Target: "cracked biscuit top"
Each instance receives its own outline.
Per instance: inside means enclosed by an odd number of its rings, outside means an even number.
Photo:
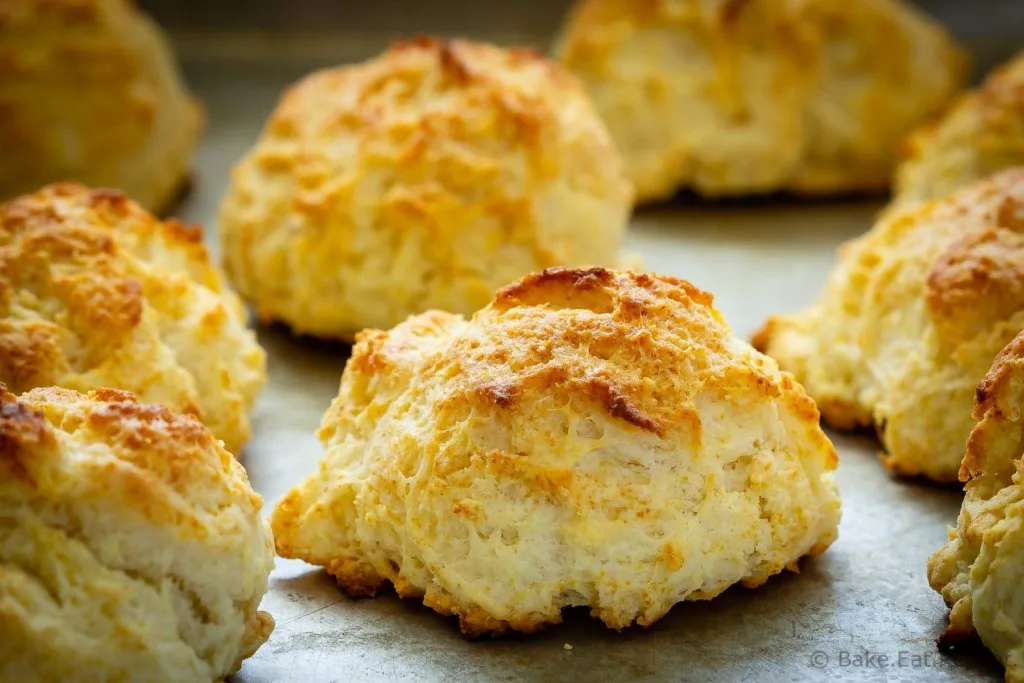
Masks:
[[[844,247],[818,301],[799,313],[772,318],[755,337],[755,344],[796,376],[816,400],[826,421],[840,428],[875,425],[886,448],[885,463],[896,472],[947,482],[956,481],[965,443],[974,423],[971,417],[975,388],[1000,350],[1024,328],[1024,169],[1012,169],[971,185],[943,199],[889,210],[868,233]]]
[[[57,184],[0,206],[0,379],[16,394],[38,386],[56,385],[84,391],[100,386],[129,390],[144,401],[164,404],[175,410],[197,415],[233,453],[250,437],[248,410],[265,380],[265,356],[247,325],[247,315],[238,297],[228,289],[222,274],[211,262],[198,229],[170,220],[162,223],[118,191],[91,190],[76,184]]]
[[[500,286],[548,266],[614,265],[632,206],[632,190],[615,147],[580,83],[563,68],[528,50],[502,48],[468,41],[423,38],[398,44],[368,62],[314,72],[285,93],[253,149],[237,165],[221,209],[220,226],[228,275],[264,319],[285,322],[298,332],[348,340],[364,328],[389,329],[410,315],[434,308],[469,315],[486,305]]]
[[[466,634],[531,631],[559,620],[563,606],[585,605],[611,628],[655,622],[678,600],[711,598],[738,581],[754,587],[805,555],[822,552],[835,538],[840,506],[833,479],[836,452],[819,427],[817,408],[792,378],[732,334],[707,293],[675,278],[593,268],[546,270],[502,288],[488,306],[469,319],[437,311],[413,317],[392,330],[363,332],[343,376],[339,396],[325,415],[320,434],[326,450],[319,472],[291,492],[271,515],[279,553],[325,566],[351,594],[373,594],[389,581],[403,595],[419,597],[439,612],[458,615]]]

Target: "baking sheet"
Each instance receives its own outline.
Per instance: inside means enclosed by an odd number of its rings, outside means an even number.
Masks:
[[[926,583],[925,561],[946,540],[946,525],[955,523],[961,493],[890,478],[876,458],[878,444],[872,437],[832,434],[840,455],[838,478],[844,503],[839,540],[822,557],[802,562],[800,575],[784,573],[757,590],[733,589],[710,602],[680,604],[650,629],[633,628],[615,634],[581,610],[566,611],[564,623],[537,636],[468,641],[459,634],[457,622],[390,594],[371,600],[346,599],[324,573],[300,562],[279,559],[264,606],[278,621],[270,641],[245,664],[234,680],[250,683],[397,680],[603,680],[699,681],[720,680],[798,681],[805,680],[1002,680],[1001,668],[986,651],[976,648],[948,655],[938,653],[933,642],[945,624],[946,607]],[[871,200],[802,204],[776,200],[732,205],[710,205],[683,199],[671,205],[639,211],[633,220],[627,248],[640,254],[650,270],[684,277],[715,294],[717,303],[738,334],[748,337],[769,314],[796,309],[814,299],[839,244],[867,229],[881,204]],[[267,513],[286,490],[314,470],[321,451],[314,432],[336,391],[348,348],[291,337],[285,328],[263,328],[258,334],[269,355],[269,382],[254,411],[254,438],[241,456],[254,486],[265,497]],[[207,138],[197,157],[195,188],[176,212],[185,219],[205,223],[212,252],[219,253],[212,228],[232,163],[251,145],[283,87],[313,66],[191,63],[186,68],[193,86],[208,107]]]

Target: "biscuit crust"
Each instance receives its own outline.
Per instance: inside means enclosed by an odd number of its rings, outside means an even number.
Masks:
[[[684,187],[709,197],[785,191],[813,195],[885,189],[889,184],[899,142],[915,127],[937,115],[964,83],[967,61],[964,52],[939,25],[907,2],[892,0],[579,0],[562,30],[556,49],[557,57],[584,81],[625,159],[628,173],[642,202],[667,199]]]
[[[0,4],[0,151],[0,199],[12,198],[53,182],[75,180],[89,185],[120,188],[151,211],[167,210],[187,181],[190,159],[203,125],[203,110],[185,88],[169,44],[159,28],[129,0],[15,0]]]
[[[256,145],[235,168],[219,221],[228,276],[264,319],[284,322],[300,333],[349,340],[362,328],[391,328],[410,315],[434,308],[468,315],[487,304],[499,287],[531,271],[559,265],[614,265],[632,206],[632,190],[608,133],[576,78],[529,50],[499,48],[469,41],[424,38],[397,44],[377,58],[364,63],[321,71],[304,78],[284,95]]]
[[[437,311],[415,316],[390,331],[362,332],[319,434],[326,448],[319,472],[291,491],[270,515],[279,554],[323,565],[350,595],[371,596],[390,583],[401,596],[419,598],[439,613],[457,615],[467,636],[533,631],[560,621],[564,606],[586,606],[611,629],[655,623],[678,601],[711,599],[733,584],[756,587],[783,569],[795,570],[800,557],[822,553],[836,537],[841,505],[832,475],[838,456],[819,426],[817,408],[790,375],[734,337],[705,292],[672,277],[594,269],[547,269],[501,289],[492,303],[470,319]]]
[[[265,355],[247,325],[247,315],[239,298],[229,290],[221,273],[211,262],[198,229],[170,220],[162,223],[118,191],[91,190],[77,184],[57,184],[0,206],[0,379],[16,394],[35,387],[54,385],[84,391],[102,386],[132,391],[142,399],[200,417],[233,453],[238,451],[251,434],[248,411],[265,379]]]
[[[940,646],[952,645],[977,635],[1005,666],[1007,683],[1024,682],[1024,601],[1020,589],[1024,568],[1024,463],[1021,446],[1024,441],[1024,334],[1020,334],[1000,353],[978,388],[974,416],[977,423],[970,435],[960,471],[960,480],[966,482],[966,493],[956,528],[949,528],[949,541],[928,562],[928,580],[951,608],[949,625],[939,639]]]
[[[217,681],[230,674],[267,639],[274,625],[271,616],[258,610],[274,560],[271,532],[260,514],[262,500],[251,488],[243,468],[195,418],[173,413],[162,406],[141,404],[130,393],[102,388],[85,395],[66,389],[38,387],[17,398],[0,385],[0,680],[24,683],[100,681]]]
[[[755,336],[753,345],[777,359],[783,368],[793,372],[817,402],[825,419],[838,429],[875,426],[885,447],[884,463],[893,471],[905,475],[921,475],[940,482],[957,482],[963,446],[973,426],[971,415],[975,388],[1000,350],[1024,328],[1024,169],[1013,169],[972,185],[947,198],[885,214],[870,232],[844,247],[818,301],[797,314],[772,318]]]

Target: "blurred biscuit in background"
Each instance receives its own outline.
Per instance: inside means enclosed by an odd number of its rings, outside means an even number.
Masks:
[[[896,204],[925,201],[944,196],[965,185],[1009,167],[1024,164],[1024,51],[990,73],[978,89],[961,94],[938,122],[927,125],[912,135],[906,146],[906,157],[898,167],[894,190]]]
[[[190,159],[202,127],[202,110],[185,88],[169,44],[159,28],[136,9],[131,0],[5,0],[0,6],[0,197],[5,200],[56,181],[77,180],[88,185],[119,188],[148,209],[159,212],[167,210],[188,180]]]
[[[916,126],[938,114],[966,79],[966,56],[943,28],[909,3],[895,0],[580,0],[572,11],[556,44],[556,56],[584,81],[626,161],[640,201],[666,200],[683,187],[708,196],[739,195],[784,191],[813,195],[884,189],[889,185],[899,142]]]

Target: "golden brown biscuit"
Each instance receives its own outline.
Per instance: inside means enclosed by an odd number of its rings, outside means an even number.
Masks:
[[[684,187],[708,196],[752,194],[784,190],[813,195],[884,188],[889,184],[899,141],[915,126],[937,115],[965,80],[966,55],[938,24],[902,0],[580,0],[570,15],[555,48],[560,59],[585,82],[622,153],[641,202],[665,199]]]
[[[978,390],[974,418],[979,421],[971,433],[960,472],[961,481],[967,481],[966,494],[956,529],[949,529],[949,542],[928,561],[928,573],[931,586],[942,595],[951,610],[949,626],[940,638],[940,645],[953,645],[976,634],[1006,667],[1006,682],[1014,683],[1024,682],[1024,595],[1020,589],[1024,578],[1024,469],[1021,446],[1024,441],[1024,337],[1022,333],[999,354]]]
[[[370,62],[313,73],[285,94],[254,149],[236,166],[220,220],[227,272],[242,294],[254,303],[263,319],[284,321],[297,332],[347,340],[364,327],[390,328],[410,315],[433,308],[468,314],[486,305],[498,288],[528,272],[556,265],[614,265],[631,208],[632,192],[610,138],[579,83],[563,69],[526,50],[506,50],[479,43],[422,39],[397,45]]]
[[[869,233],[845,246],[818,302],[797,314],[771,319],[755,337],[754,346],[776,358],[782,367],[794,373],[818,404],[826,421],[841,429],[875,425],[888,454],[884,460],[892,471],[948,482],[956,481],[965,440],[970,432],[974,389],[1001,348],[1024,328],[1024,169],[1013,169],[963,189],[945,199],[885,215]]]
[[[18,394],[34,387],[56,385],[83,391],[100,386],[129,390],[144,400],[198,416],[235,454],[248,439],[250,431],[248,411],[265,379],[265,355],[248,328],[245,308],[210,261],[199,231],[171,220],[163,223],[115,190],[89,190],[76,184],[58,184],[0,206],[0,380]]]
[[[924,127],[911,137],[907,146],[907,157],[899,167],[894,187],[897,203],[918,202],[944,196],[965,185],[1004,169],[1024,164],[1024,51],[1012,60],[993,71],[978,89],[961,95],[938,123]]]
[[[191,156],[202,126],[201,109],[185,89],[171,50],[162,32],[128,0],[5,0],[0,8],[0,200],[10,198],[55,181],[76,180],[92,185],[118,187],[152,211],[165,210],[186,181]]]
[[[733,335],[706,293],[674,278],[595,269],[550,269],[500,289],[495,300],[471,319],[436,311],[411,318],[389,332],[362,332],[341,381],[340,394],[325,415],[319,435],[327,450],[318,472],[288,494],[270,516],[279,554],[325,566],[351,595],[373,595],[389,582],[402,596],[419,598],[440,613],[458,615],[465,634],[530,632],[560,620],[564,606],[586,606],[611,629],[656,622],[678,601],[710,599],[735,583],[756,587],[805,556],[823,552],[836,537],[841,505],[833,478],[837,455],[818,424],[818,410],[792,377]]]
[[[63,389],[41,387],[16,398],[0,385],[0,680],[20,683],[137,682],[211,682],[231,673],[266,640],[274,625],[271,616],[257,610],[274,563],[272,536],[260,514],[262,499],[251,489],[243,468],[196,419],[153,405],[139,404],[129,393],[101,388],[86,395]]]

